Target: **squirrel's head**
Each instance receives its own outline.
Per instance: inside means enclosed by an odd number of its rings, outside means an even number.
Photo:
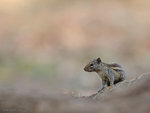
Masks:
[[[99,58],[95,59],[94,59],[85,66],[84,70],[88,72],[98,71],[100,63],[101,63],[101,59]]]

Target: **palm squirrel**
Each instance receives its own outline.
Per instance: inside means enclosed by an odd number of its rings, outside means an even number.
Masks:
[[[107,86],[105,85],[110,86],[112,87],[113,85],[126,79],[125,73],[122,69],[122,67],[118,64],[115,63],[109,64],[102,62],[100,58],[96,58],[98,59],[94,59],[85,66],[84,70],[87,72],[95,72],[101,77],[102,81],[102,88],[99,88],[98,92],[102,91],[102,90]]]

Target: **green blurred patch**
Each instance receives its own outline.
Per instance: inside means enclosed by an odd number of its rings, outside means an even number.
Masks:
[[[6,81],[8,80],[10,81],[15,79],[19,77],[24,78],[22,77],[36,80],[38,79],[39,80],[49,80],[53,77],[57,75],[57,64],[55,62],[49,61],[45,62],[39,61],[41,62],[32,59],[32,60],[30,59],[18,58],[15,58],[11,59],[6,59],[0,60],[0,80]]]

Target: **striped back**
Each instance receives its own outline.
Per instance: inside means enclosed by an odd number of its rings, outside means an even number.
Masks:
[[[109,67],[118,72],[123,71],[122,67],[118,64],[116,63],[110,63],[112,64],[107,64]]]

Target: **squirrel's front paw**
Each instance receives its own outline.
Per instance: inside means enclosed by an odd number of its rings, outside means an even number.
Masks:
[[[108,90],[109,89],[113,88],[113,86],[108,86]]]

